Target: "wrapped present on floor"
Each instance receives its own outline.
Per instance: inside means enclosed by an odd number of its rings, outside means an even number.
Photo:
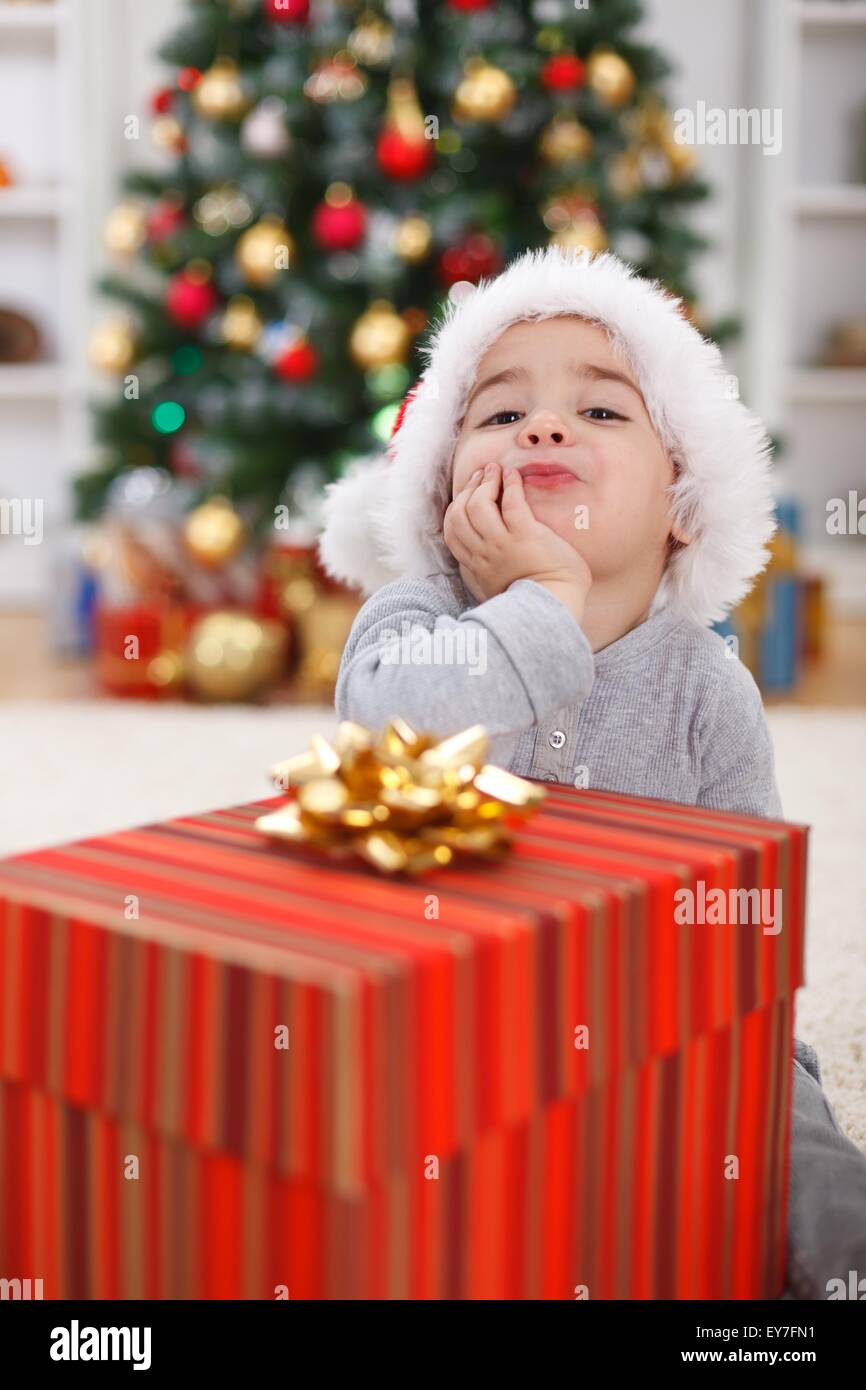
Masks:
[[[111,693],[151,699],[182,694],[205,700],[246,700],[257,697],[286,672],[293,637],[287,620],[268,616],[260,607],[261,569],[244,522],[228,498],[214,495],[185,513],[189,493],[163,470],[143,465],[119,475],[110,486],[106,510],[92,544],[97,587],[95,606],[95,670],[102,687]]]
[[[272,543],[265,549],[262,563],[263,575],[259,604],[262,611],[289,624],[294,640],[291,672],[294,692],[301,701],[329,703],[333,698],[341,656],[355,617],[363,601],[359,592],[333,579],[323,568],[314,539],[304,542],[293,540]]]
[[[807,827],[599,791],[539,787],[460,760],[397,721],[377,739],[351,725],[291,763],[290,792],[277,798],[25,854],[0,864],[0,1264],[7,1276],[43,1278],[45,1298],[749,1299],[775,1297],[784,1287],[794,992],[802,982]]]

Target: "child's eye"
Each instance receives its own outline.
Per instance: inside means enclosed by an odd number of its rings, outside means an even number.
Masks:
[[[627,418],[607,407],[593,407],[582,413],[585,414],[603,414],[613,419],[623,419]],[[507,410],[503,410],[493,415],[483,422],[483,425],[493,424],[505,416],[518,416],[520,412]]]
[[[515,411],[504,410],[499,412],[498,412],[483,422],[483,425],[487,425],[499,420],[502,416],[509,415],[517,415],[520,413]]]

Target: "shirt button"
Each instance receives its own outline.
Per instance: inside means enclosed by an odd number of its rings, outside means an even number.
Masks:
[[[561,730],[557,729],[552,731],[548,738],[548,743],[552,748],[557,750],[562,748],[566,741],[566,734]]]

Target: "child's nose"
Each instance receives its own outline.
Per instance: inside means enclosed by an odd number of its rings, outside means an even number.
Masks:
[[[573,442],[573,434],[567,421],[556,411],[537,411],[526,419],[520,432],[519,441],[533,447],[543,443],[568,444]]]

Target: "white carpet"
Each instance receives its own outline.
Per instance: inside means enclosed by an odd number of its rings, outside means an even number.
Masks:
[[[255,799],[272,793],[265,773],[271,764],[306,747],[311,731],[332,732],[337,722],[331,707],[278,708],[162,706],[115,702],[0,704],[0,742],[3,776],[0,785],[0,854],[14,853],[147,822]],[[780,707],[768,712],[776,750],[779,785],[787,818],[811,824],[806,985],[798,994],[796,1035],[817,1048],[826,1091],[847,1134],[866,1151],[866,781],[866,712]]]

